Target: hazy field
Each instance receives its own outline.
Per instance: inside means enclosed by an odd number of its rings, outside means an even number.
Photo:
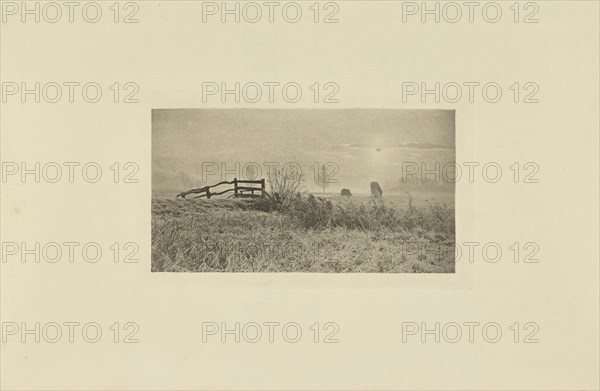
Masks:
[[[349,200],[333,194],[317,195],[318,198],[304,196],[284,205],[274,205],[270,200],[178,199],[154,198],[152,202],[152,271],[161,272],[396,272],[404,273],[419,272],[454,273],[454,200],[451,194],[445,197],[435,196],[440,201],[427,201],[422,197],[413,199],[411,206],[408,195],[386,195],[384,201],[376,202],[366,195],[356,195]]]

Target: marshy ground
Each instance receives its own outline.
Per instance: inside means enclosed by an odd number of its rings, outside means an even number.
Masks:
[[[308,195],[297,196],[284,202],[268,198],[247,200],[233,199],[176,199],[154,198],[152,202],[152,272],[308,272],[331,273],[360,272],[391,273],[454,273],[454,251],[455,229],[453,198],[445,202],[420,199],[409,201],[408,196],[387,196],[382,200],[375,200],[365,196],[355,196],[349,199],[329,194],[323,197]]]

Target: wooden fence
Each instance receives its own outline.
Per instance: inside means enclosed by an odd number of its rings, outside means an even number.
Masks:
[[[242,198],[263,197],[266,195],[265,184],[265,179],[257,180],[239,180],[235,177],[233,181],[224,181],[217,184],[187,191],[178,194],[176,198],[186,198],[187,195],[196,194],[196,198],[200,198],[205,197],[209,199],[213,196],[221,195],[226,193],[233,192],[228,198],[234,197],[237,198]],[[223,185],[233,185],[233,187],[219,192],[211,192],[211,189]],[[260,185],[260,187],[252,186],[250,185]]]

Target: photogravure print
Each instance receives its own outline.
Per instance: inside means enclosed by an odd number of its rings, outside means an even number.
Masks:
[[[595,2],[477,1],[126,1],[1,1],[0,7],[3,37],[3,67],[0,97],[4,117],[1,171],[3,230],[0,244],[3,284],[2,341],[2,388],[125,389],[133,385],[145,389],[354,389],[443,389],[598,388],[596,306],[595,250],[587,247],[595,230],[586,218],[597,208],[587,205],[598,190],[588,185],[597,156],[585,148],[597,141],[597,107],[590,111],[599,96],[587,65],[597,65],[597,30],[584,15],[598,12]],[[136,154],[77,143],[97,132],[123,146]],[[72,156],[35,140],[36,132],[59,139]],[[79,59],[61,53],[67,34]],[[585,175],[565,171],[584,166]],[[28,141],[27,156],[17,149]],[[476,372],[460,375],[475,363]]]
[[[353,110],[319,109],[312,110],[258,109],[155,109],[152,115],[152,272],[255,272],[378,273],[453,273],[455,269],[455,230],[454,183],[450,181],[406,181],[406,162],[434,167],[455,162],[455,112],[451,110]]]

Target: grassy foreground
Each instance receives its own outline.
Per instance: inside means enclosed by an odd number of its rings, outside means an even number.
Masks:
[[[454,245],[455,235],[454,210],[435,202],[404,208],[387,205],[384,200],[359,202],[340,199],[336,200],[300,195],[284,202],[272,199],[242,200],[152,199],[152,272],[346,272],[445,273],[454,272]]]

